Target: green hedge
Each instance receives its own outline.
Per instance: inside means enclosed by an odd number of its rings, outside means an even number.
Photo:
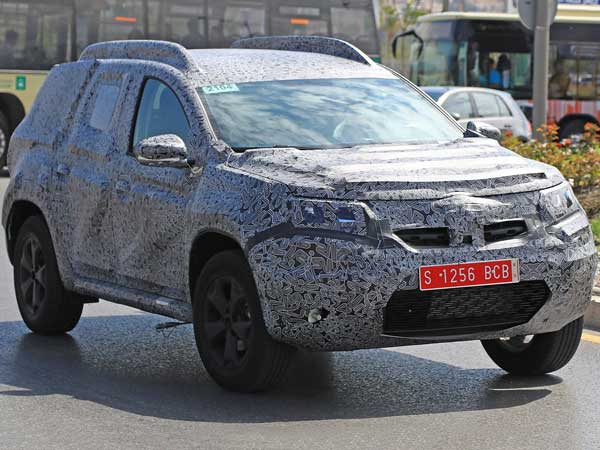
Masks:
[[[550,125],[538,130],[542,134],[542,139],[523,142],[509,134],[504,137],[502,144],[506,147],[525,157],[541,161],[558,168],[565,177],[570,182],[577,197],[591,219],[597,245],[600,245],[600,127],[589,122],[585,127],[584,132],[580,139],[576,141],[570,139],[558,140],[558,126]]]

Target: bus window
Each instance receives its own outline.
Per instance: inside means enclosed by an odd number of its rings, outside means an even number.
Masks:
[[[419,69],[420,73],[419,84],[426,86],[453,86],[457,84],[455,78],[456,72],[456,65],[458,48],[457,43],[447,40],[437,40],[433,41],[425,42],[422,52],[422,60]]]
[[[420,41],[412,41],[410,59],[416,62],[411,65],[411,73],[410,78],[419,85],[428,86],[452,86],[457,85],[458,71],[457,63],[459,59],[459,43],[454,40],[454,23],[449,21],[442,21],[434,23],[418,23],[416,30],[417,34],[423,41],[422,45]],[[419,55],[418,59],[412,59]]]
[[[531,59],[531,55],[528,53],[493,51],[485,51],[475,50],[473,58],[476,62],[468,73],[469,85],[474,86],[489,87],[508,91],[518,98],[529,95],[532,84],[531,76],[532,72]]]
[[[152,0],[148,3],[148,38],[165,40],[179,43],[188,48],[205,48],[209,46],[208,30],[210,26],[208,18],[214,13],[205,0],[182,0],[176,1]]]
[[[283,5],[277,5],[284,2],[272,1],[270,11],[271,29],[267,34],[278,35],[314,35],[331,36],[345,40],[355,45],[369,55],[379,55],[379,46],[372,3],[368,1],[358,0],[346,0],[344,1],[325,1],[297,2],[305,4],[296,6],[291,2],[287,2]]]
[[[225,9],[223,28],[223,38],[228,41],[234,41],[241,38],[247,37],[262,36],[266,34],[266,13],[264,3],[235,4],[227,5]]]
[[[255,36],[261,36],[267,34],[267,19],[265,2],[259,1],[233,1],[229,2],[212,0],[150,0],[148,4],[148,25],[150,38],[167,40],[180,43],[187,48],[220,48],[229,47],[232,42],[241,38]]]
[[[0,63],[3,69],[47,69],[57,63],[64,62],[69,56],[70,37],[69,30],[72,12],[63,1],[36,2],[10,1],[0,0]]]
[[[105,0],[101,1],[89,0],[76,0],[76,10],[77,48],[79,53],[89,44],[102,41],[130,39],[142,39],[146,38],[145,13],[145,2],[141,0]]]
[[[363,9],[335,7],[331,9],[332,36],[352,42],[358,47],[366,53],[378,53],[376,46],[377,42],[374,38],[376,31],[374,27],[372,10]]]
[[[277,35],[321,35],[326,36],[331,34],[329,23],[329,8],[317,6],[315,7],[303,7],[286,5],[276,8],[271,18],[272,28],[272,34]]]
[[[600,45],[595,43],[566,43],[562,42],[551,46],[550,63],[549,97],[556,99],[593,99],[597,98],[600,79]]]

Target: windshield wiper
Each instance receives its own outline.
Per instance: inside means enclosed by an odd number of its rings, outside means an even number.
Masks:
[[[333,148],[340,148],[337,146],[305,146],[283,145],[273,145],[271,146],[263,146],[255,147],[257,146],[245,147],[232,147],[234,151],[238,152],[242,152],[248,150],[271,149],[285,149],[308,150],[315,150]]]

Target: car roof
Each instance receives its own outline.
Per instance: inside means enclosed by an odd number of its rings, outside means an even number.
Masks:
[[[187,50],[204,73],[200,85],[211,85],[263,81],[284,80],[338,78],[396,78],[391,72],[377,65],[368,65],[343,58],[324,54],[281,50],[243,49],[201,49],[203,50]]]
[[[419,88],[428,93],[442,94],[449,91],[449,90],[453,89],[452,87],[442,86],[422,86]]]
[[[391,71],[375,63],[359,49],[344,41],[332,38],[313,36],[272,36],[241,39],[233,43],[230,49],[186,49],[179,44],[163,41],[142,40],[101,42],[89,46],[81,53],[80,60],[117,60],[128,59],[141,64],[155,62],[167,64],[178,70],[194,82],[198,87],[212,85],[262,81],[301,79],[346,78],[397,78]]]
[[[458,90],[468,92],[487,92],[492,93],[497,95],[510,96],[512,97],[510,93],[502,90],[482,87],[453,86],[424,86],[420,88],[429,94],[429,92],[436,93],[440,93],[440,95],[447,92],[453,92]]]
[[[420,88],[436,101],[443,95],[447,92],[449,92],[450,88],[448,87],[436,86],[422,86]]]

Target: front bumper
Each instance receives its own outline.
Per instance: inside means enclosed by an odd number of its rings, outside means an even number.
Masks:
[[[560,243],[556,238],[546,237],[519,242],[509,241],[506,247],[483,250],[474,246],[467,246],[412,252],[398,243],[384,248],[364,242],[327,237],[296,235],[270,238],[256,244],[248,252],[261,300],[266,327],[274,339],[302,348],[327,351],[397,346],[449,341],[489,339],[507,336],[552,332],[583,315],[589,303],[597,261],[596,251],[590,230],[586,230],[569,244]],[[520,281],[544,280],[550,292],[548,300],[527,323],[500,331],[430,336],[393,337],[383,335],[385,307],[394,293],[398,291],[418,289],[418,268],[423,265],[502,259],[518,258],[520,262]],[[326,318],[311,324],[308,319],[311,309],[325,312]]]

